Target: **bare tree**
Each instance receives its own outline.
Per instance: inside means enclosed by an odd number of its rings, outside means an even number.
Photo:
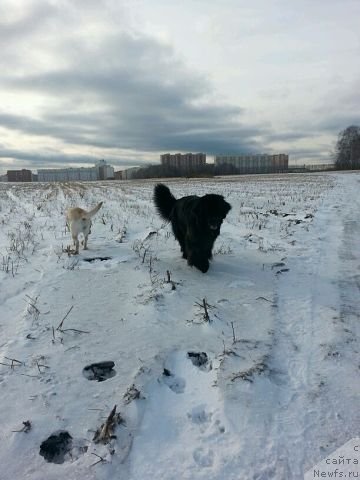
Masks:
[[[335,164],[338,169],[360,169],[360,127],[352,125],[352,126],[347,127],[344,131],[340,132],[338,138],[335,149]]]

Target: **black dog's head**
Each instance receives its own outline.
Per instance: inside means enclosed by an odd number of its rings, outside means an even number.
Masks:
[[[213,234],[217,236],[219,234],[221,225],[226,216],[231,209],[231,205],[225,201],[222,195],[212,194],[207,194],[199,199],[199,201],[194,209],[197,217],[203,228],[210,230]]]

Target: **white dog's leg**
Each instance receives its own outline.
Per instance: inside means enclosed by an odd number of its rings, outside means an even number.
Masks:
[[[91,227],[92,223],[90,219],[88,219],[87,222],[84,222],[82,228],[83,226],[84,244],[84,250],[86,250],[88,249],[87,245],[88,239],[88,237],[91,232]]]
[[[75,246],[75,254],[79,254],[79,242],[77,234],[75,237],[74,235],[72,236]]]

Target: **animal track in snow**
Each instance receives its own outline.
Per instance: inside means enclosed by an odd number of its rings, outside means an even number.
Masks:
[[[211,421],[212,413],[207,413],[204,405],[200,405],[198,406],[193,408],[188,414],[188,418],[190,418],[193,423],[198,424],[203,424],[208,423]]]
[[[91,257],[83,258],[83,261],[90,263],[98,261],[102,261],[101,262],[110,260],[113,258],[109,256],[102,256],[104,257],[98,256],[100,257]]]
[[[203,370],[207,371],[211,369],[212,367],[211,362],[209,362],[208,355],[204,352],[188,352],[187,356],[190,359],[194,366],[196,366]]]
[[[173,374],[167,369],[164,369],[163,376],[163,382],[174,392],[178,394],[183,393],[185,389],[186,383],[184,379]]]
[[[71,451],[72,447],[72,438],[70,434],[66,431],[60,431],[51,435],[44,441],[42,443],[40,447],[40,455],[44,457],[47,462],[59,464],[64,463],[66,455]]]
[[[193,457],[195,461],[199,466],[204,467],[210,467],[213,465],[214,461],[214,453],[212,449],[202,448],[204,447],[199,447],[195,449],[193,453]]]
[[[134,441],[131,460],[132,468],[132,478],[170,478],[168,468],[169,454],[181,444],[181,466],[182,472],[173,473],[172,478],[197,478],[192,476],[194,472],[212,468],[216,462],[218,455],[218,448],[227,450],[234,438],[223,414],[223,399],[214,383],[217,377],[217,361],[204,352],[194,353],[195,351],[175,351],[166,360],[164,364],[162,374],[157,382],[152,383],[146,394],[147,401],[145,405],[146,410],[137,436]],[[150,457],[154,460],[151,465],[136,461],[137,458],[146,458]],[[152,440],[155,429],[159,434],[155,445]],[[214,362],[214,368],[208,368]],[[182,394],[175,396],[173,392]],[[189,352],[195,355],[189,356]]]
[[[77,458],[78,458],[88,450],[88,446],[86,444],[86,440],[74,439],[67,431],[61,430],[54,433],[41,443],[39,454],[49,463],[61,464],[67,461],[72,461]]]
[[[113,377],[116,375],[116,371],[113,369],[114,365],[115,365],[113,361],[102,361],[104,362],[94,363],[83,368],[83,376],[89,380],[95,380],[101,382]]]

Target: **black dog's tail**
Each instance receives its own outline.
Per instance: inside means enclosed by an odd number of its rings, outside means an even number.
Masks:
[[[171,220],[171,213],[174,206],[176,202],[176,198],[172,194],[167,186],[163,184],[157,184],[154,189],[154,202],[159,214],[163,219],[167,220]]]

